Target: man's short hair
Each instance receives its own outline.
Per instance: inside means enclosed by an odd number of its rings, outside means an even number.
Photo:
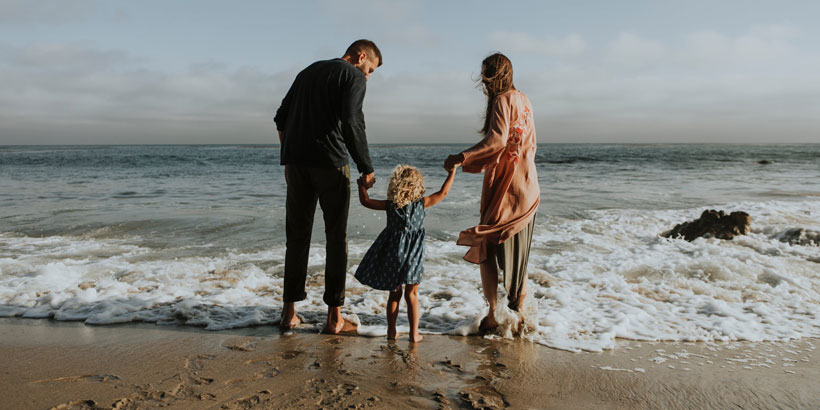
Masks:
[[[379,59],[378,66],[381,66],[383,62],[381,53],[379,49],[373,41],[368,40],[364,39],[361,39],[354,42],[349,46],[345,52],[345,56],[357,56],[359,52],[364,52],[370,56],[374,56]]]

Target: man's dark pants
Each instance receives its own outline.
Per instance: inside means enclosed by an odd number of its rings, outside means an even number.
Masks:
[[[325,224],[326,242],[325,291],[323,301],[330,307],[340,306],[344,304],[348,249],[347,248],[347,224],[350,196],[350,170],[349,165],[337,168],[314,168],[288,164],[288,176],[286,210],[286,245],[284,291],[283,299],[285,303],[300,301],[306,298],[305,286],[312,228],[317,201],[321,207]]]

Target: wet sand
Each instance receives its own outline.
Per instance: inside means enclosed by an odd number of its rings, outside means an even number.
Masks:
[[[403,334],[398,341],[389,343],[383,338],[318,335],[311,327],[286,336],[269,327],[210,332],[194,328],[143,324],[88,326],[81,323],[10,318],[0,319],[0,407],[11,409],[62,409],[211,408],[216,409],[277,408],[488,408],[603,409],[663,408],[672,409],[725,408],[820,408],[820,392],[816,389],[820,369],[813,355],[820,340],[808,339],[782,343],[685,343],[621,341],[616,349],[603,353],[570,353],[518,340],[426,335],[423,342],[414,346]]]

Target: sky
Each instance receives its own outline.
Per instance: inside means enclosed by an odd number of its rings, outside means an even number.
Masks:
[[[485,99],[476,82],[482,58],[499,50],[513,61],[516,87],[528,95],[532,103],[539,143],[795,143],[820,141],[820,1],[479,1],[351,0],[249,1],[0,0],[0,144],[278,144],[272,117],[297,73],[313,61],[340,57],[351,42],[362,37],[377,42],[385,62],[369,79],[364,108],[369,143],[468,143],[477,141]]]

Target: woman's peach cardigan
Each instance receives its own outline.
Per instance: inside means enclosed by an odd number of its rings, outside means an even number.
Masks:
[[[526,95],[515,89],[496,96],[490,116],[489,132],[479,143],[462,152],[464,159],[462,166],[465,172],[475,173],[484,172],[479,225],[461,232],[457,244],[471,247],[463,259],[475,263],[482,263],[487,257],[487,246],[502,243],[523,229],[534,217],[539,204],[540,192],[535,164],[536,136],[531,104]]]

